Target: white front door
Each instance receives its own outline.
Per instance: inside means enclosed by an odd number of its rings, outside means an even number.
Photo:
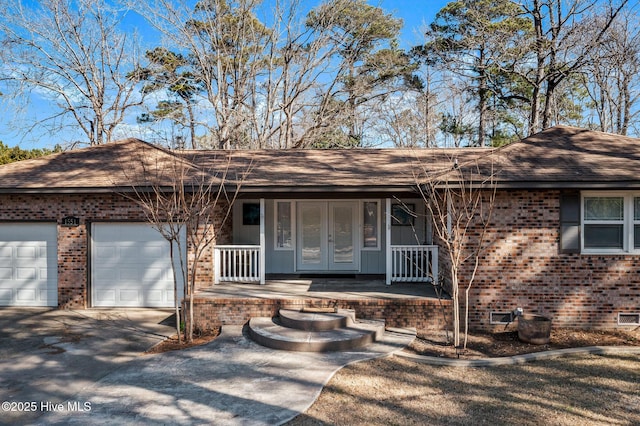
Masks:
[[[303,271],[359,271],[358,228],[358,203],[353,201],[339,201],[333,202],[319,201],[298,202],[298,232],[297,269]]]

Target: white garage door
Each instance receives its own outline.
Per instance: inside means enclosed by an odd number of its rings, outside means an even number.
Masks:
[[[162,237],[160,233],[147,224],[117,223],[93,223],[92,231],[92,307],[174,307],[174,286],[170,255],[170,246],[168,241]],[[182,285],[179,286],[178,297],[182,295]],[[179,269],[179,263],[175,255],[175,266]]]
[[[2,223],[0,227],[0,306],[57,306],[57,224],[43,223]]]

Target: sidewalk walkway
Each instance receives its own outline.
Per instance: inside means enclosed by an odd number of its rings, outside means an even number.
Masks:
[[[353,362],[389,355],[410,343],[416,334],[407,330],[387,331],[383,340],[356,352],[311,353],[278,351],[263,347],[243,337],[241,326],[224,326],[222,335],[211,343],[195,348],[138,358],[77,394],[74,401],[82,405],[89,401],[90,411],[74,411],[50,412],[38,419],[39,423],[52,424],[104,424],[108,425],[151,424],[275,425],[285,422],[306,410],[315,400],[324,386],[338,369]]]

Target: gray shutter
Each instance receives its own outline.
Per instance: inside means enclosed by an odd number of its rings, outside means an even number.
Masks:
[[[560,253],[580,253],[580,231],[581,199],[579,190],[578,191],[562,192],[560,195]]]

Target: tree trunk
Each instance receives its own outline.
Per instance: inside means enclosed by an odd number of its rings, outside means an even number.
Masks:
[[[174,257],[174,244],[173,240],[170,240],[170,257],[171,261],[172,271],[174,286],[174,302],[176,322],[176,331],[178,338],[178,343],[180,344],[182,343],[182,339],[180,327],[181,322],[179,302],[177,279],[177,275],[175,269],[175,265],[173,261]]]
[[[532,12],[534,23],[534,27],[536,38],[536,54],[537,60],[536,67],[536,75],[533,87],[530,106],[531,107],[529,119],[529,129],[528,134],[531,135],[535,133],[539,130],[539,119],[540,101],[541,87],[545,77],[544,50],[544,36],[541,11],[539,1],[533,1],[533,8]]]
[[[455,266],[453,264],[451,269],[452,279],[452,293],[453,315],[453,327],[454,345],[457,349],[460,343],[460,326],[459,303],[459,287],[458,272]]]

